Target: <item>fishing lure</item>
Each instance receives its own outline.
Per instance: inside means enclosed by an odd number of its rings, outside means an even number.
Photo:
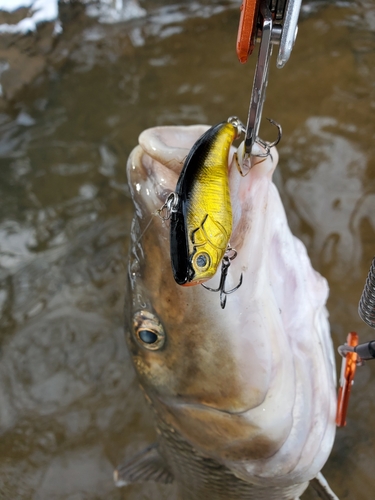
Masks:
[[[176,189],[167,202],[167,206],[170,211],[170,246],[172,267],[175,281],[180,285],[187,286],[199,284],[213,277],[227,250],[232,230],[232,213],[228,180],[228,161],[229,151],[232,144],[242,131],[242,125],[237,118],[229,118],[227,122],[220,123],[212,127],[200,137],[189,152],[177,183]]]

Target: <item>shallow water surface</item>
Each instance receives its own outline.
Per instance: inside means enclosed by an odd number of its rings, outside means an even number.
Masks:
[[[108,27],[90,19],[69,43],[69,54],[51,63],[46,73],[0,114],[0,497],[5,499],[62,500],[127,499],[174,500],[174,486],[141,485],[115,490],[111,472],[120,460],[154,440],[153,421],[137,386],[124,343],[123,327],[124,283],[126,278],[128,239],[133,208],[126,183],[125,162],[141,131],[153,125],[215,123],[235,114],[246,120],[254,63],[239,65],[234,51],[240,2],[146,2],[141,5],[149,12],[147,18]],[[332,291],[328,304],[335,347],[344,342],[348,330],[358,330],[362,341],[375,337],[375,333],[358,319],[357,305],[375,248],[375,6],[368,0],[304,3],[296,46],[285,69],[277,70],[273,59],[264,113],[282,124],[284,132],[276,178],[293,232],[305,242],[314,267],[328,279]],[[375,486],[375,430],[373,425],[375,374],[375,361],[358,370],[346,427],[338,430],[334,449],[323,472],[340,499],[371,500]],[[261,131],[262,137],[272,140],[274,132],[267,124]],[[303,498],[314,498],[309,492]]]

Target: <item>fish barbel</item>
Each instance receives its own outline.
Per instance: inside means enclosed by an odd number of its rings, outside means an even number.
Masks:
[[[239,176],[231,152],[229,160],[229,183],[232,203],[233,225],[231,243],[238,253],[228,272],[229,287],[243,273],[243,284],[231,297],[223,311],[216,296],[200,286],[181,287],[176,284],[170,267],[169,228],[156,212],[175,188],[184,160],[193,144],[209,128],[205,126],[185,127],[159,127],[143,131],[128,161],[128,178],[135,209],[131,238],[126,329],[127,342],[141,387],[154,412],[158,436],[157,443],[119,467],[115,474],[118,485],[148,480],[177,483],[182,500],[289,500],[298,498],[321,469],[329,456],[334,439],[336,406],[334,358],[325,304],[328,293],[327,281],[313,270],[303,244],[291,234],[277,189],[271,181],[278,159],[277,150],[253,166],[245,178]]]

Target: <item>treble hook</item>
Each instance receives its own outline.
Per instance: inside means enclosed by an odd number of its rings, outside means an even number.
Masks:
[[[225,285],[228,272],[231,262],[237,255],[237,251],[229,247],[228,247],[227,251],[223,258],[221,268],[221,273],[219,285],[217,289],[210,288],[202,283],[202,286],[206,289],[213,292],[220,292],[220,304],[222,309],[224,309],[226,304],[227,296],[237,290],[242,284],[243,278],[242,272],[237,286],[230,290],[229,291],[225,290]],[[234,252],[231,255],[230,252]]]
[[[282,129],[281,125],[274,120],[269,118],[266,119],[273,125],[277,127],[278,131],[278,135],[275,141],[271,142],[271,143],[263,140],[259,137],[256,138],[254,142],[264,149],[264,153],[259,152],[255,153],[253,148],[252,154],[248,154],[246,151],[246,145],[243,141],[238,148],[237,152],[234,157],[237,168],[241,176],[244,177],[249,173],[252,167],[261,163],[269,156],[273,162],[272,152],[271,154],[271,148],[277,145],[280,141],[282,137]],[[255,157],[261,158],[261,160],[254,163],[251,159]]]
[[[271,148],[277,145],[280,141],[282,137],[282,128],[280,124],[274,120],[270,118],[267,118],[268,121],[273,125],[277,127],[278,131],[278,136],[276,140],[274,142],[270,143],[266,143],[269,148]]]
[[[272,142],[271,143],[263,140],[259,137],[256,138],[255,142],[261,146],[266,150],[264,154],[254,154],[253,156],[263,157],[265,158],[269,156],[273,157],[272,156],[270,151],[272,147],[276,146],[280,141],[282,137],[282,128],[280,124],[274,120],[270,118],[265,118],[273,125],[277,127],[278,131],[278,135],[276,140]],[[245,151],[245,157],[247,153]]]

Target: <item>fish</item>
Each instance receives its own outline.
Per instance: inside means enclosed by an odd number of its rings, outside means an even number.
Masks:
[[[232,214],[228,178],[228,158],[231,145],[239,134],[237,127],[231,122],[226,121],[209,128],[196,142],[191,149],[185,161],[175,189],[176,202],[171,212],[170,235],[170,250],[172,267],[175,280],[179,285],[188,286],[199,284],[211,279],[216,273],[218,267],[227,249],[232,229]]]
[[[182,287],[177,284],[171,271],[170,230],[167,222],[158,216],[158,211],[176,187],[184,161],[193,145],[210,128],[204,125],[154,127],[141,132],[138,144],[130,155],[127,167],[129,187],[135,210],[131,231],[125,321],[126,341],[141,390],[153,412],[158,440],[135,456],[129,457],[114,471],[115,483],[120,487],[135,482],[154,481],[166,484],[176,482],[181,500],[296,500],[310,484],[318,483],[322,490],[327,491],[320,472],[329,456],[335,436],[336,394],[335,365],[326,304],[329,289],[326,280],[313,269],[304,244],[291,233],[281,199],[271,177],[278,163],[278,153],[274,147],[263,161],[255,161],[247,176],[242,178],[237,171],[235,149],[231,148],[228,160],[228,178],[232,207],[232,226],[231,243],[238,252],[228,271],[228,285],[234,284],[239,274],[244,275],[242,284],[223,310],[214,294],[200,286]],[[217,276],[206,283],[215,282]]]

